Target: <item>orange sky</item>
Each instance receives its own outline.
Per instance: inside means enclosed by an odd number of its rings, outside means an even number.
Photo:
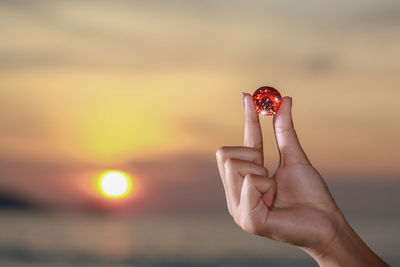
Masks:
[[[227,3],[218,1],[154,2],[94,2],[44,1],[17,5],[12,2],[0,3],[0,17],[3,25],[0,46],[0,152],[5,160],[50,162],[113,167],[139,161],[157,162],[161,158],[185,155],[200,155],[211,161],[218,146],[240,144],[242,137],[242,116],[241,91],[251,92],[264,84],[274,86],[283,94],[293,96],[295,124],[305,150],[316,167],[332,179],[396,179],[400,170],[400,106],[399,71],[400,53],[399,18],[387,12],[400,6],[394,1],[372,1],[358,5],[351,5],[346,1],[337,1],[323,7],[317,5],[318,1],[268,3],[256,0],[250,4],[234,1]],[[278,162],[270,118],[263,118],[266,164],[272,167]],[[1,184],[11,184],[6,177]]]

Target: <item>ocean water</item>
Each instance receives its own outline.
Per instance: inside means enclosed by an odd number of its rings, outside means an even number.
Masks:
[[[209,215],[168,215],[163,216],[147,215],[115,215],[76,213],[66,213],[19,211],[0,211],[0,266],[147,266],[317,266],[310,257],[298,249],[291,246],[248,234],[240,230],[233,222],[229,216]],[[399,221],[393,220],[359,220],[352,223],[366,242],[392,266],[400,266],[399,241]]]

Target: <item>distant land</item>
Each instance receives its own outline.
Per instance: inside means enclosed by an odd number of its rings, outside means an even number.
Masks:
[[[11,209],[26,210],[30,210],[34,209],[34,206],[32,204],[25,200],[19,197],[11,195],[7,193],[4,193],[0,192],[0,209]]]

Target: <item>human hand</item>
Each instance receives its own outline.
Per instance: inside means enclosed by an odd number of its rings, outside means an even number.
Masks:
[[[262,134],[258,115],[255,111],[251,95],[243,94],[245,110],[244,146],[230,147],[223,147],[217,150],[217,161],[226,196],[228,209],[237,224],[244,230],[251,233],[294,245],[304,250],[317,260],[322,265],[338,265],[354,263],[352,267],[360,263],[372,263],[376,266],[385,265],[362,241],[351,228],[338,208],[320,174],[314,169],[303,150],[300,144],[293,126],[291,111],[292,99],[284,96],[281,107],[274,117],[273,124],[280,157],[280,163],[272,178],[264,166]]]

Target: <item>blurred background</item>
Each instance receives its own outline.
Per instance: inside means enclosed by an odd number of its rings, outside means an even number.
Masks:
[[[314,266],[313,261],[303,252],[290,246],[244,233],[234,223],[227,211],[224,194],[215,163],[215,150],[222,145],[241,145],[243,136],[242,91],[251,92],[263,85],[275,86],[283,95],[293,96],[295,125],[304,148],[314,165],[324,176],[332,193],[351,224],[371,248],[393,266],[400,265],[398,250],[400,246],[400,139],[400,1],[394,0],[316,1],[227,1],[217,0],[193,1],[0,1],[0,266]],[[109,170],[125,171],[132,179],[132,191],[124,198],[111,198],[96,185],[101,174]],[[278,165],[278,156],[270,117],[262,119],[265,147],[265,165],[272,170]]]

